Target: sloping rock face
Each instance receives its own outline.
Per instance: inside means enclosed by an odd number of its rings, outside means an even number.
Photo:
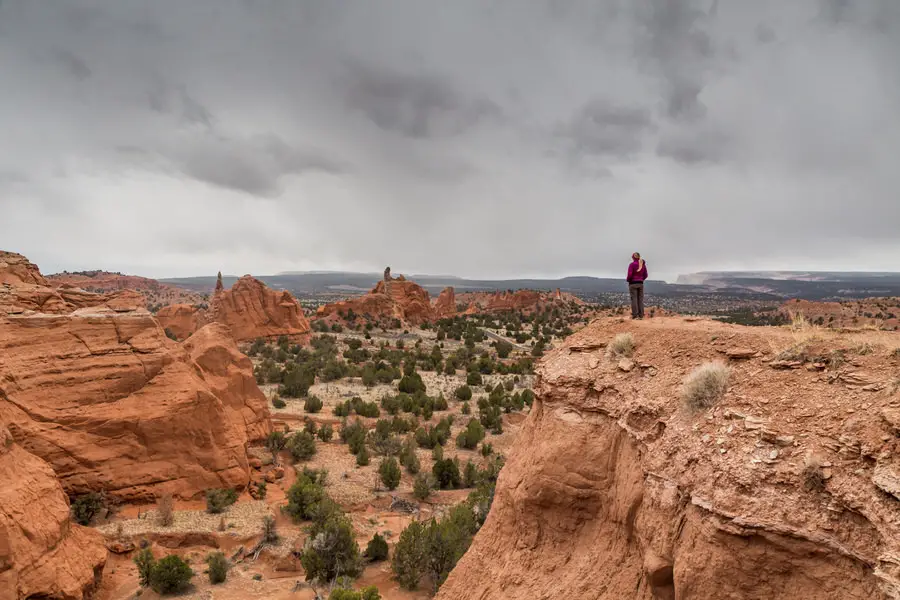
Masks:
[[[489,519],[438,595],[438,600],[567,598],[580,599],[733,599],[850,600],[900,598],[900,500],[876,487],[886,483],[900,443],[884,410],[898,404],[895,390],[846,386],[835,372],[811,369],[779,370],[768,367],[778,350],[797,343],[788,330],[740,327],[704,321],[663,318],[640,322],[597,321],[569,339],[541,362],[536,389],[538,397],[501,474]],[[727,349],[736,347],[759,352],[731,362],[728,392],[710,409],[697,412],[684,407],[679,394],[685,376],[704,362],[726,359]],[[637,344],[632,371],[622,372],[603,347],[619,332],[632,332]],[[834,369],[863,369],[874,378],[894,378],[888,347]],[[865,340],[834,336],[811,344],[812,353],[849,348]]]
[[[373,320],[391,319],[395,318],[413,325],[418,325],[435,320],[436,316],[428,292],[419,285],[400,276],[389,281],[379,281],[369,293],[360,297],[321,306],[317,312],[317,319],[333,317],[346,318],[350,313],[360,317],[367,317]]]
[[[255,384],[249,359],[240,354],[226,328],[217,324],[197,332],[189,345],[170,341],[150,314],[144,310],[121,313],[105,308],[86,308],[62,316],[33,313],[0,317],[0,416],[23,448],[50,463],[69,495],[101,490],[123,500],[150,500],[167,491],[187,499],[211,487],[243,488],[251,478],[245,449],[249,440],[264,436],[270,428],[265,398]]]
[[[454,287],[446,287],[439,295],[434,306],[434,315],[436,319],[449,318],[454,317],[457,312],[455,292]]]
[[[227,325],[236,341],[246,341],[262,337],[289,336],[304,336],[310,333],[310,326],[299,304],[288,291],[273,291],[260,281],[248,275],[242,277],[228,291],[217,289],[211,304],[209,321]]]
[[[183,304],[176,304],[163,307],[157,312],[156,317],[162,327],[172,332],[179,340],[183,340],[187,338],[207,323],[207,312],[195,305]]]
[[[24,284],[28,285],[49,286],[47,281],[40,272],[37,266],[32,263],[25,257],[19,254],[5,251],[0,251],[0,284],[19,285]]]
[[[533,311],[556,304],[565,303],[586,304],[581,299],[571,294],[562,292],[558,289],[554,292],[546,292],[522,289],[522,290],[497,292],[493,293],[477,292],[460,294],[456,300],[468,306],[466,313],[471,314],[510,311]]]
[[[48,464],[17,445],[7,429],[0,426],[0,547],[0,599],[35,598],[78,600],[90,597],[106,561],[107,553],[100,532],[71,523],[68,500],[53,471]]]

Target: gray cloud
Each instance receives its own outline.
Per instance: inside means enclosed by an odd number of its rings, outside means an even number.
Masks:
[[[104,0],[57,3],[4,0],[0,5],[0,132],[0,238],[4,247],[28,254],[45,269],[109,268],[151,275],[349,268],[377,270],[390,263],[400,272],[439,272],[473,276],[620,274],[622,260],[639,247],[660,276],[705,268],[895,268],[900,258],[897,147],[900,142],[900,2],[819,0],[600,0],[539,0],[527,2],[400,0],[355,3],[272,0],[165,2],[142,6]]]

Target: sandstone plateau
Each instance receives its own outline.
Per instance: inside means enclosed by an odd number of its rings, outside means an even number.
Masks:
[[[571,294],[562,292],[558,289],[554,292],[546,292],[534,290],[520,290],[489,293],[485,292],[472,292],[458,295],[457,301],[467,306],[466,313],[471,314],[512,311],[534,311],[561,302],[574,302],[580,305],[585,304],[582,300]]]
[[[0,425],[0,539],[0,600],[14,600],[18,598],[50,598],[64,600],[79,600],[90,597],[106,561],[107,553],[102,536],[96,531],[71,522],[68,500],[53,471],[48,464],[15,444],[8,430]]]
[[[500,475],[491,512],[484,527],[438,594],[438,600],[547,599],[733,599],[850,600],[900,598],[900,402],[894,348],[900,345],[898,336],[881,332],[840,335],[820,329],[811,334],[771,328],[745,328],[708,321],[667,317],[634,323],[610,318],[594,322],[547,355],[539,367],[535,404]],[[684,377],[700,364],[720,360],[730,362],[729,390],[711,409],[695,412],[681,405],[680,391]],[[636,348],[627,370],[604,347],[620,332],[633,332]],[[854,352],[860,344],[871,344],[872,352]],[[802,358],[784,362],[781,350]]]
[[[222,288],[220,278],[209,309],[205,310],[195,305],[177,304],[164,307],[156,314],[163,328],[168,328],[180,339],[184,339],[207,323],[219,323],[227,326],[235,340],[244,341],[284,335],[302,339],[310,333],[310,326],[300,305],[288,291],[277,291],[269,289],[265,284],[249,275],[244,275],[228,291]]]

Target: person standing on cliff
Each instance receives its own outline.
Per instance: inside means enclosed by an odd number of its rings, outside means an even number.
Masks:
[[[635,252],[632,256],[632,261],[628,267],[627,276],[627,281],[629,285],[632,313],[632,319],[643,319],[644,315],[644,283],[648,276],[647,266],[645,262],[641,257],[639,253]]]

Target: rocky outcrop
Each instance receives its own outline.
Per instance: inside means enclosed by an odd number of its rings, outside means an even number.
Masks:
[[[779,370],[765,368],[778,349],[796,343],[789,331],[732,326],[713,322],[663,318],[644,322],[596,321],[547,355],[539,367],[536,400],[498,481],[493,507],[484,527],[438,594],[438,600],[563,598],[692,600],[713,598],[827,600],[900,598],[900,502],[892,495],[897,479],[891,463],[900,446],[885,411],[898,403],[890,390],[867,391],[846,384],[833,373],[807,369]],[[730,362],[729,390],[712,408],[698,412],[681,403],[680,392],[685,376],[704,362],[720,360],[727,348],[748,349]],[[616,334],[631,331],[637,344],[632,369],[624,372],[604,348]],[[893,378],[887,350],[853,358],[873,378]],[[836,346],[859,344],[864,339],[826,339],[810,344],[810,353],[825,354]]]
[[[163,307],[157,312],[156,317],[162,327],[176,336],[178,340],[183,340],[189,337],[196,331],[202,327],[207,323],[207,312],[195,305],[183,304],[175,304]]]
[[[5,251],[0,251],[0,284],[17,285],[32,285],[50,287],[47,281],[40,272],[39,268],[25,257],[19,254]]]
[[[574,303],[580,305],[585,304],[582,300],[571,294],[561,292],[558,288],[554,293],[523,289],[514,291],[510,290],[492,293],[476,292],[460,294],[456,300],[468,307],[466,313],[470,314],[513,311],[533,311],[562,303]]]
[[[454,287],[446,287],[439,295],[434,306],[434,316],[436,319],[449,318],[456,316],[457,310],[455,292]]]
[[[0,424],[0,535],[0,599],[35,598],[78,600],[90,597],[108,556],[102,537],[97,531],[71,523],[68,500],[53,471],[48,464],[15,444],[8,430]]]
[[[360,297],[322,306],[318,309],[317,318],[324,319],[329,317],[347,319],[349,314],[375,321],[387,319],[397,319],[413,325],[418,325],[435,320],[435,311],[427,291],[416,283],[407,280],[402,276],[393,279],[387,269],[384,281],[379,281],[369,293]]]
[[[180,345],[169,340],[153,317],[145,310],[120,313],[104,307],[82,309],[62,315],[32,313],[0,317],[0,416],[24,448],[51,464],[68,494],[105,490],[111,496],[127,500],[148,500],[168,491],[180,497],[192,497],[211,487],[245,487],[250,477],[246,451],[248,440],[264,436],[270,426],[265,398],[256,385],[249,359],[239,352],[225,327],[212,324],[194,334],[189,343]]]
[[[230,329],[233,337],[240,342],[262,337],[289,336],[304,336],[310,333],[310,326],[299,304],[288,291],[277,291],[269,289],[264,283],[246,274],[236,282],[229,291],[217,288],[210,309],[209,321],[227,325]]]

